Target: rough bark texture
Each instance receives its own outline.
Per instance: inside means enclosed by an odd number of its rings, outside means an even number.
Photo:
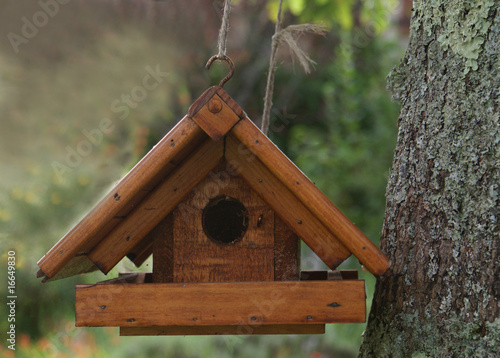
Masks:
[[[499,250],[500,132],[499,128],[500,48],[500,8],[498,0],[467,1],[445,0],[423,1],[414,1],[409,48],[402,62],[389,76],[389,87],[402,106],[399,122],[398,142],[387,190],[386,212],[381,245],[392,261],[390,272],[378,282],[360,357],[500,357],[499,300],[500,295]]]

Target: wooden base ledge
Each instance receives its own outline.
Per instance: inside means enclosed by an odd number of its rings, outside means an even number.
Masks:
[[[142,336],[165,335],[251,335],[276,335],[281,334],[285,335],[298,334],[325,334],[325,324],[300,324],[298,325],[263,325],[257,326],[245,325],[223,326],[160,326],[138,327],[120,327],[120,336]]]
[[[335,280],[329,281],[248,282],[216,283],[193,283],[139,284],[133,283],[115,284],[82,285],[76,286],[76,326],[107,326],[130,327],[173,326],[188,326],[193,327],[221,326],[229,332],[236,330],[227,326],[238,326],[261,327],[272,325],[279,326],[257,329],[262,332],[266,330],[280,332],[285,329],[283,325],[321,325],[326,323],[365,322],[365,288],[363,280]],[[155,330],[169,332],[173,331],[161,328]],[[217,329],[214,334],[221,331]]]

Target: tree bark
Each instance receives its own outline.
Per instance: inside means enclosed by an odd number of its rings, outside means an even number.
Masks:
[[[385,221],[380,245],[392,261],[390,272],[378,281],[360,357],[500,357],[500,336],[499,299],[500,295],[499,254],[500,132],[499,128],[500,48],[500,6],[498,1],[490,0],[473,1],[455,0],[415,1],[411,22],[410,41],[405,57],[389,76],[389,87],[402,106],[398,124],[399,130],[392,171],[388,182]]]

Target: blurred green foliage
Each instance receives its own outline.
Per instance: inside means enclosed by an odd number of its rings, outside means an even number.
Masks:
[[[387,100],[383,79],[391,63],[390,59],[380,54],[398,52],[392,44],[374,38],[367,47],[362,49],[354,49],[346,35],[338,49],[336,60],[325,68],[317,69],[321,80],[315,88],[317,98],[322,100],[321,107],[325,120],[316,122],[299,123],[290,129],[289,140],[289,154],[293,157],[295,162],[348,216],[354,223],[363,228],[365,234],[375,241],[377,240],[384,212],[385,199],[383,195],[391,162],[396,133],[395,119],[398,115],[398,107]],[[308,96],[310,88],[304,88],[304,92],[298,92],[297,97]]]
[[[364,324],[329,325],[324,336],[186,337],[119,337],[116,329],[86,329],[74,327],[74,284],[102,281],[102,273],[42,284],[35,278],[37,260],[99,200],[186,112],[190,104],[209,86],[217,83],[228,69],[218,63],[208,72],[203,69],[204,62],[215,53],[221,2],[167,2],[139,6],[132,3],[89,1],[73,2],[60,8],[60,12],[15,54],[5,35],[0,42],[0,180],[0,247],[1,267],[6,268],[6,251],[15,249],[17,260],[17,357],[354,357],[360,344]],[[277,74],[270,138],[377,244],[384,211],[384,192],[396,137],[398,109],[385,91],[385,77],[403,52],[389,22],[395,3],[380,0],[352,2],[341,0],[285,1],[284,25],[307,21],[326,24],[331,30],[325,37],[304,36],[299,42],[317,63],[315,72],[306,76],[290,58],[286,48],[280,49],[280,65]],[[234,4],[228,50],[236,65],[236,73],[225,88],[256,122],[260,121],[270,47],[278,1],[240,0]],[[29,17],[41,9],[36,2],[20,1],[6,3],[0,14],[0,33],[21,32],[22,17]],[[131,101],[130,96],[141,86],[149,68],[158,66],[169,75],[140,101]],[[111,130],[103,135],[77,163],[68,159],[69,152],[81,150],[90,133],[100,130],[103,120],[109,120]],[[369,301],[373,290],[373,277],[361,272],[368,284]],[[124,260],[110,275],[122,270],[131,270],[131,265]],[[316,259],[307,261],[308,268],[318,268],[322,264]],[[343,267],[360,268],[354,260],[348,260]],[[6,332],[7,320],[1,319],[0,332]],[[7,287],[3,274],[0,279],[1,293]],[[12,352],[3,347],[0,356],[10,357]],[[54,162],[67,167],[64,171],[54,170]],[[149,270],[149,261],[138,270]],[[6,306],[0,308],[3,319]]]

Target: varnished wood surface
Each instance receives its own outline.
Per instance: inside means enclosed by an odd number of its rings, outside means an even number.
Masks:
[[[365,297],[364,280],[354,281],[313,281],[209,283],[82,285],[76,287],[76,326],[169,326],[174,325],[189,326],[290,324],[318,324],[340,322],[365,322]]]
[[[249,150],[231,135],[226,138],[226,148],[225,157],[235,168],[245,180],[269,205],[294,231],[331,269],[335,269],[341,263],[351,255],[351,254],[333,235],[289,189],[283,185],[257,157],[241,155],[241,153],[245,153]]]
[[[210,100],[193,115],[191,117],[213,140],[218,141],[229,132],[229,130],[241,119],[222,99],[219,95],[215,94]]]
[[[138,267],[144,263],[149,257],[153,251],[153,240],[147,236],[137,244],[132,250],[127,253],[127,258],[131,261]]]
[[[242,119],[246,116],[244,112],[241,108],[229,95],[224,89],[218,86],[212,86],[203,93],[190,107],[188,111],[188,116],[192,117],[204,106],[216,95],[220,97],[238,117]]]
[[[207,137],[198,125],[186,116],[115,186],[111,192],[104,197],[98,205],[94,208],[37,262],[43,274],[50,278],[54,276],[77,254],[86,253],[96,246],[105,235],[110,232],[132,208],[131,204],[137,200],[137,196],[145,195],[143,190],[150,190],[158,184],[175,166],[179,162]]]
[[[137,214],[137,207],[145,208],[143,202],[151,199],[151,193],[165,177],[170,175],[184,159],[208,137],[203,130],[188,117],[208,110],[215,118],[208,120],[206,130],[214,139],[218,139],[229,130],[228,141],[237,144],[236,151],[229,152],[232,161],[246,163],[243,167],[252,171],[253,158],[258,157],[256,169],[270,176],[276,184],[270,191],[263,192],[256,189],[255,174],[249,173],[245,179],[301,237],[308,230],[305,240],[332,270],[352,252],[366,268],[375,275],[382,275],[388,267],[389,263],[385,255],[362,234],[315,186],[245,115],[243,111],[221,87],[213,87],[205,92],[191,107],[188,115],[171,131],[116,185],[114,189],[50,250],[38,263],[40,270],[37,275],[55,279],[94,270],[96,265],[106,273],[118,260],[115,250],[116,243],[119,255],[130,254],[136,263],[143,262],[152,251],[152,242],[139,243],[137,237],[130,243],[123,243],[121,239],[125,233],[124,228],[134,233],[136,223],[142,236],[152,229],[151,223],[159,220],[155,213],[153,221],[147,220],[146,226],[142,221],[128,222],[134,212],[134,220],[143,218],[144,214]],[[303,220],[293,215],[297,210],[286,209],[279,202],[283,196],[289,198],[285,206],[296,203],[313,216],[305,226]],[[222,127],[214,122],[217,116],[207,108],[213,98],[222,101],[221,117],[231,119]],[[88,253],[95,265],[80,265],[81,260],[74,258]],[[314,226],[320,228],[315,238],[307,239],[314,231]],[[113,240],[102,241],[105,236],[112,236]],[[107,251],[110,256],[110,263],[106,262]],[[197,168],[191,168],[196,175]],[[56,274],[64,268],[64,273]]]
[[[169,213],[148,235],[153,242],[153,272],[152,274],[154,283],[166,283],[173,282],[174,274],[174,267],[175,253],[173,249],[174,239],[174,217],[173,213]]]
[[[216,166],[223,154],[223,143],[208,139],[200,146],[173,172],[147,197],[129,214],[127,218],[116,227],[88,254],[89,258],[103,273],[107,273],[155,227],[167,214],[171,212],[192,189],[201,180]]]
[[[251,155],[257,156],[260,160],[302,203],[306,204],[308,208],[328,229],[351,253],[355,255],[366,268],[373,274],[378,276],[382,275],[389,268],[389,262],[387,258],[352,222],[316,187],[248,118],[238,121],[232,129],[229,137],[235,136],[247,149]],[[316,252],[324,249],[313,243],[312,250]]]
[[[292,281],[299,280],[300,272],[300,239],[286,223],[274,212],[274,281]],[[268,218],[263,217],[261,221],[268,220]]]
[[[243,180],[228,169],[227,163],[221,162],[218,167],[209,173],[189,194],[173,212],[174,219],[173,232],[173,282],[219,282],[242,281],[274,281],[274,213],[269,207]],[[242,203],[248,212],[248,227],[243,237],[231,244],[224,244],[215,242],[207,237],[202,226],[202,212],[210,200],[222,196],[230,197]],[[258,227],[258,219],[261,214],[267,219]],[[154,260],[158,259],[155,254]],[[161,261],[165,259],[158,257]]]

